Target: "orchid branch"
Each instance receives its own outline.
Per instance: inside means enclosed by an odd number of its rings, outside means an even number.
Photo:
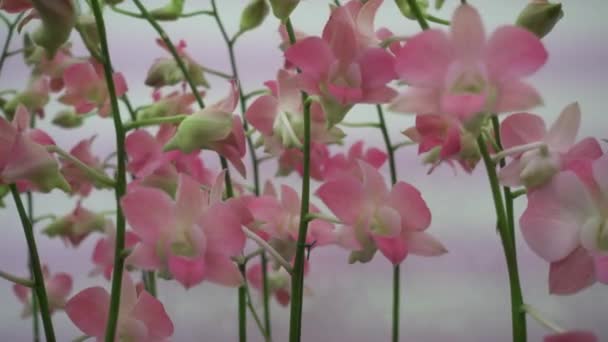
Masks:
[[[283,258],[279,252],[278,252],[269,244],[263,239],[256,234],[256,233],[245,227],[241,227],[246,236],[255,242],[275,259],[289,274],[293,274],[293,270],[290,264]]]
[[[74,164],[76,166],[86,174],[92,179],[99,183],[103,185],[111,188],[115,187],[116,183],[115,181],[99,171],[87,165],[74,156],[55,145],[47,145],[47,151],[51,153],[55,153]]]
[[[31,288],[34,287],[35,282],[33,280],[19,277],[6,272],[0,270],[0,278],[2,278],[11,282],[27,287]]]
[[[124,124],[125,131],[129,131],[135,129],[149,126],[153,126],[162,124],[173,123],[178,124],[185,119],[188,115],[178,115],[174,116],[158,117],[128,122]]]
[[[2,69],[6,58],[10,56],[8,50],[14,34],[15,29],[18,23],[24,15],[25,13],[24,11],[17,16],[13,22],[10,22],[3,14],[2,19],[6,24],[8,28],[8,32],[3,46],[2,52],[0,55],[0,73]]]
[[[523,304],[521,309],[539,323],[547,328],[553,332],[558,333],[563,333],[567,330],[563,328],[556,323],[544,317],[543,317],[542,313],[535,308],[528,304]]]

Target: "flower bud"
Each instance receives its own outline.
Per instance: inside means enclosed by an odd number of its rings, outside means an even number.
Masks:
[[[43,233],[50,237],[60,237],[68,241],[73,245],[76,246],[91,233],[95,231],[103,232],[106,222],[104,216],[90,211],[82,207],[78,203],[78,205],[73,212],[56,220],[47,226],[43,231]]]
[[[56,0],[52,1],[37,1],[32,4],[42,21],[42,25],[37,28],[32,34],[32,38],[35,43],[45,48],[48,54],[49,58],[52,58],[58,49],[67,41],[76,22],[76,12],[73,0]]]
[[[269,11],[268,5],[265,0],[252,0],[245,8],[241,14],[240,25],[240,32],[251,30],[261,25],[266,17]]]
[[[560,3],[550,3],[546,0],[532,0],[522,11],[517,19],[516,24],[528,30],[541,38],[545,36],[553,29],[556,24],[563,16],[562,8]]]
[[[436,10],[440,10],[443,6],[445,2],[445,0],[435,0],[435,2],[434,6]]]
[[[225,138],[231,133],[232,127],[232,114],[215,111],[203,111],[192,114],[182,121],[178,127],[177,131],[168,143],[164,147],[164,151],[175,150],[179,150],[185,153],[190,153],[197,150],[205,148],[210,148],[212,144]]]
[[[149,70],[146,77],[145,84],[149,86],[157,88],[165,86],[172,86],[185,81],[185,78],[176,61],[172,58],[162,58],[156,60]],[[209,87],[208,83],[204,75],[202,67],[195,62],[184,59],[184,63],[193,82],[197,86]]]
[[[299,0],[270,0],[270,4],[272,8],[273,13],[278,19],[283,20],[287,19],[299,3]]]
[[[31,80],[25,90],[19,93],[3,105],[3,109],[9,119],[11,119],[17,108],[21,104],[25,106],[28,111],[33,112],[42,111],[43,107],[49,102],[49,86],[48,82],[45,78],[40,77]]]
[[[162,21],[173,21],[178,19],[182,15],[183,11],[184,4],[184,0],[171,0],[168,4],[164,6],[150,11],[150,14],[154,19]]]
[[[395,2],[402,14],[404,16],[410,19],[415,20],[417,19],[410,7],[407,0],[395,0]],[[426,14],[426,10],[428,9],[429,5],[428,0],[415,0],[423,14]]]
[[[82,125],[84,120],[82,115],[78,115],[72,110],[63,110],[58,112],[54,118],[53,117],[52,123],[60,127],[65,128],[76,128]]]

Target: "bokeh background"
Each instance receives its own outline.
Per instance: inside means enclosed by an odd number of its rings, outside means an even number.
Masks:
[[[496,233],[493,206],[487,182],[482,167],[471,175],[442,166],[429,176],[416,155],[414,147],[397,150],[398,179],[415,184],[421,191],[433,213],[431,231],[449,248],[449,254],[438,258],[409,257],[402,266],[401,340],[413,342],[454,341],[481,342],[510,340],[510,311],[507,273],[499,239]],[[543,40],[550,54],[549,62],[531,80],[544,96],[545,106],[534,110],[550,123],[568,103],[578,100],[584,113],[580,136],[607,137],[608,46],[606,40],[608,2],[604,0],[564,0],[565,15],[552,33]],[[391,265],[379,255],[369,264],[348,265],[346,252],[336,248],[315,249],[311,256],[311,272],[306,281],[312,293],[305,299],[303,341],[389,341],[391,322]],[[236,290],[205,283],[186,291],[174,283],[159,280],[159,294],[175,325],[174,341],[236,341]],[[608,340],[608,291],[601,285],[596,285],[574,296],[564,297],[548,295],[548,265],[531,252],[518,234],[519,263],[525,299],[566,328],[588,329],[597,333],[602,341]],[[166,55],[154,42],[156,35],[146,21],[124,17],[107,10],[105,14],[114,68],[126,75],[131,101],[137,106],[150,103],[152,90],[142,84],[147,70],[155,58]],[[262,88],[262,82],[273,79],[282,62],[276,18],[269,16],[263,26],[241,37],[235,48],[243,86],[246,91]],[[183,39],[188,42],[188,51],[194,59],[208,67],[229,72],[228,52],[212,17],[198,16],[163,25],[174,40]],[[91,236],[77,249],[66,248],[61,241],[36,233],[42,259],[55,272],[69,272],[74,278],[73,294],[92,284],[109,285],[103,278],[90,278],[92,248],[98,237]],[[7,208],[0,210],[0,269],[16,274],[26,275],[26,245],[12,200],[7,198]],[[92,117],[79,129],[67,131],[40,122],[63,149],[69,149],[80,139],[97,135],[93,149],[103,158],[113,150],[114,139],[111,121]],[[0,341],[31,341],[31,321],[20,319],[21,306],[7,281],[0,280]],[[528,1],[471,0],[481,13],[488,31],[513,21]],[[319,34],[329,14],[328,0],[302,0],[293,16],[296,29],[312,34]],[[411,35],[419,30],[416,22],[403,18],[392,1],[386,0],[376,20],[376,27],[385,26],[400,35]],[[73,208],[77,199],[55,192],[35,195],[35,213],[63,215]],[[8,58],[0,79],[0,89],[23,89],[29,73],[20,56]],[[218,0],[220,14],[230,34],[237,31],[241,9],[247,1]],[[272,303],[274,341],[287,341],[289,310]],[[379,129],[347,129],[346,145],[363,138],[367,146],[383,147]],[[81,334],[62,311],[53,316],[59,341],[69,341]],[[399,132],[413,124],[413,117],[387,113],[390,133],[396,143],[405,139]],[[113,209],[114,199],[111,191],[97,191],[83,202],[86,207],[102,210]],[[299,187],[299,177],[276,178],[276,164],[268,162],[262,165],[262,178]],[[348,114],[348,121],[375,121],[377,117],[373,106],[359,105]],[[228,86],[224,80],[208,75],[212,85],[205,99],[210,103],[225,95]],[[529,341],[540,341],[547,330],[529,319]],[[447,0],[443,9],[432,14],[448,19],[459,1]],[[186,1],[188,10],[210,9],[208,0]],[[249,323],[249,341],[262,341],[251,317]],[[75,55],[84,55],[85,51],[78,37],[72,38]],[[203,152],[208,165],[217,167],[214,153]],[[61,107],[54,103],[47,106],[47,118],[53,116]],[[515,203],[517,216],[522,212],[526,201],[522,198]],[[144,3],[150,8],[162,5],[165,1],[149,0]],[[7,36],[6,27],[0,27],[0,42]],[[32,30],[36,24],[31,22],[24,30]],[[135,9],[126,0],[124,8]],[[12,48],[21,46],[17,37]]]

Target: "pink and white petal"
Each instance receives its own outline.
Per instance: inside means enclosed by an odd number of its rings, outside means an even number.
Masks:
[[[519,27],[510,25],[501,27],[494,31],[487,43],[485,60],[491,80],[500,82],[508,80],[512,80],[531,75],[544,65],[547,60],[548,54],[539,38],[529,31]]]
[[[406,234],[407,240],[408,249],[411,254],[430,257],[433,256],[439,256],[447,253],[447,250],[441,242],[437,239],[431,235],[425,232],[410,232]]]
[[[297,66],[305,73],[319,77],[327,72],[334,59],[334,57],[327,43],[322,39],[318,37],[309,37],[299,41],[288,48],[285,54],[286,59]]]
[[[546,129],[544,121],[540,116],[527,113],[517,113],[509,116],[501,122],[500,127],[501,141],[504,148],[506,149],[543,140],[546,134]]]
[[[393,237],[387,238],[373,235],[373,238],[375,242],[377,247],[381,252],[393,265],[397,265],[401,263],[406,257],[408,253],[408,246],[406,241],[401,235]]]
[[[581,116],[580,108],[577,102],[574,102],[565,107],[558,118],[550,128],[547,134],[546,141],[547,143],[553,150],[564,153],[575,143],[576,138],[580,126]]]
[[[291,113],[299,113],[301,110],[301,94],[298,88],[299,78],[297,75],[283,69],[280,69],[277,75],[278,89],[278,94],[275,95],[278,99],[281,110]]]
[[[431,213],[420,193],[416,188],[409,184],[404,182],[398,182],[393,187],[390,193],[389,200],[390,205],[398,211],[401,217],[401,221],[402,229],[410,231],[421,231],[427,229],[431,222]]]
[[[122,73],[118,72],[112,75],[113,80],[115,87],[116,96],[119,97],[123,96],[126,92],[127,92],[128,88],[126,81]]]
[[[301,203],[300,198],[297,192],[292,188],[287,185],[281,185],[281,202],[284,209],[288,212],[294,214],[299,214],[301,208]]]
[[[574,166],[572,164],[582,160],[588,160],[593,161],[598,159],[602,157],[603,153],[602,149],[598,141],[594,138],[589,137],[584,139],[583,139],[570,148],[567,153],[561,156],[562,170],[567,170],[572,168]],[[598,182],[602,178],[596,177],[594,178],[598,178]],[[604,189],[608,190],[608,186]]]
[[[236,256],[242,252],[246,242],[246,237],[241,228],[241,221],[239,216],[235,211],[232,206],[226,203],[215,203],[208,211],[201,220],[201,225],[207,240],[207,251],[228,256]]]
[[[17,298],[21,303],[26,304],[29,302],[29,296],[30,290],[28,287],[18,284],[14,284],[13,287],[13,291],[15,294]]]
[[[408,40],[404,46],[398,53],[396,57],[395,69],[400,78],[412,86],[433,87],[442,87],[446,76],[447,70],[454,57],[453,52],[452,45],[448,37],[443,31],[435,29],[431,29],[418,34]]]
[[[456,9],[453,16],[451,26],[451,38],[456,56],[462,61],[467,64],[476,62],[481,59],[486,40],[484,28],[481,18],[477,10],[473,7],[464,3]]]
[[[361,74],[362,83],[362,87],[367,89],[381,87],[398,77],[393,67],[395,58],[385,50],[381,48],[370,48],[365,51],[358,60]]]
[[[364,3],[356,16],[356,24],[357,28],[362,35],[368,38],[372,38],[375,37],[374,26],[374,20],[377,12],[379,8],[382,4],[384,0],[371,0]]]
[[[388,157],[387,155],[388,154],[383,151],[377,148],[369,148],[365,153],[365,154],[362,159],[372,166],[378,169],[379,168],[385,163]]]
[[[136,186],[121,199],[121,206],[128,222],[142,241],[153,244],[158,241],[161,231],[171,226],[175,215],[174,203],[167,193],[159,189]]]
[[[599,188],[599,189],[603,196],[608,196],[608,155],[604,155],[599,159],[592,163],[592,167],[593,177],[595,181]]]
[[[273,135],[274,122],[278,114],[278,103],[275,97],[268,95],[257,98],[249,107],[245,115],[247,120],[254,127],[264,135]]]
[[[73,64],[66,68],[63,75],[64,81],[67,88],[74,88],[80,91],[88,88],[99,81],[99,78],[96,72],[94,66],[90,63],[86,62],[84,63],[79,63]]]
[[[375,168],[362,160],[358,160],[359,166],[362,172],[363,190],[365,194],[366,200],[369,202],[377,203],[379,201],[383,201],[389,193],[385,180],[381,173]]]
[[[33,141],[41,145],[46,146],[55,145],[55,142],[47,133],[40,129],[32,128],[34,129],[30,129],[26,132],[24,132],[27,136],[29,138]]]
[[[356,235],[355,228],[345,225],[337,227],[334,231],[336,243],[340,246],[348,250],[355,251],[363,249],[363,245],[359,241]]]
[[[142,291],[139,296],[136,304],[132,312],[132,317],[144,323],[148,332],[148,338],[159,339],[166,338],[172,336],[174,331],[174,326],[163,305],[160,301],[152,296],[147,291]]]
[[[457,118],[462,121],[466,121],[477,114],[483,112],[486,106],[486,96],[483,94],[454,94],[446,93],[441,98],[441,112],[449,114]]]
[[[438,90],[434,88],[410,87],[406,92],[399,95],[395,98],[393,100],[389,106],[389,110],[395,112],[417,114],[430,114],[440,112],[440,94]]]
[[[574,294],[592,285],[596,281],[595,274],[595,267],[593,257],[583,248],[578,246],[572,253],[562,260],[551,263],[549,275],[549,293],[559,295],[569,295]]]
[[[497,113],[502,113],[527,110],[543,104],[542,98],[536,89],[526,83],[515,80],[511,80],[497,85],[497,97],[492,110]]]
[[[283,208],[275,197],[267,195],[262,196],[253,198],[247,203],[247,208],[249,209],[256,220],[264,222],[272,222],[279,219],[283,214]]]
[[[175,279],[187,289],[202,282],[208,275],[208,266],[205,258],[201,257],[193,259],[180,256],[170,255],[168,258],[168,266],[169,270]]]
[[[360,102],[363,96],[363,92],[361,88],[357,88],[346,86],[341,85],[333,83],[329,83],[327,86],[328,91],[334,99],[342,105],[345,105],[353,103]]]
[[[147,270],[154,270],[158,269],[162,266],[162,262],[158,254],[157,246],[152,244],[142,243],[138,243],[133,247],[132,251],[129,255],[125,261],[127,265],[131,265]]]
[[[335,242],[336,238],[332,224],[328,222],[321,220],[312,220],[309,224],[308,234],[307,239],[307,243],[313,243],[317,246],[323,246],[331,244]]]
[[[120,319],[120,325],[118,328],[117,335],[120,335],[122,339],[129,341],[138,342],[146,342],[150,341],[147,328],[144,322],[140,321],[129,316]]]
[[[566,257],[576,249],[580,242],[580,232],[587,219],[593,213],[594,205],[584,185],[573,172],[566,171],[558,174],[546,185],[541,188],[530,193],[528,197],[528,206],[520,218],[520,225],[524,238],[533,251],[548,262],[556,262]]]
[[[23,104],[19,104],[15,112],[14,117],[12,121],[13,126],[20,132],[24,131],[30,127],[30,115],[27,109]]]
[[[106,322],[108,315],[110,296],[106,290],[101,287],[91,287],[80,292],[70,299],[65,306],[65,311],[71,320],[81,331],[87,335],[95,337],[104,337],[105,333]]]
[[[499,170],[498,175],[500,183],[504,186],[514,187],[523,185],[521,177],[522,165],[521,161],[518,159],[513,160],[504,167]]]
[[[72,289],[72,278],[69,274],[65,273],[57,273],[49,280],[45,281],[46,288],[49,298],[63,300],[68,296]]]
[[[353,20],[352,15],[349,11],[348,6],[335,8],[324,28],[322,36],[323,40],[329,45],[333,55],[342,65],[349,65],[354,59],[357,53],[357,42],[355,28],[355,24]]]
[[[125,271],[122,276],[121,288],[120,303],[120,312],[130,312],[136,304],[137,300],[137,294],[136,287],[129,273]]]
[[[205,256],[208,267],[207,279],[212,282],[225,286],[234,287],[240,286],[243,282],[243,277],[237,266],[229,257],[219,254],[210,253]]]
[[[608,285],[608,255],[600,255],[594,257],[596,279],[600,282]]]
[[[384,206],[377,209],[374,215],[370,229],[372,234],[382,237],[386,238],[390,237],[394,237],[401,234],[402,228],[402,218],[399,212],[395,209],[388,206]]]
[[[364,205],[365,196],[361,182],[352,176],[347,176],[342,178],[326,182],[316,191],[316,194],[331,211],[343,222],[347,224],[353,224],[358,220]]]
[[[188,229],[200,219],[204,209],[204,196],[199,183],[187,174],[181,173],[179,176],[177,192],[176,193],[176,204],[175,208],[176,224],[181,227]]]
[[[239,92],[237,82],[236,80],[231,80],[229,89],[228,93],[225,98],[209,106],[209,108],[225,113],[232,113],[235,109],[238,103],[239,99]]]
[[[595,334],[587,331],[575,330],[570,331],[548,335],[544,337],[543,342],[599,342],[599,340]]]
[[[387,86],[381,86],[375,88],[367,89],[362,89],[362,95],[361,102],[363,103],[380,104],[389,103],[398,95],[397,91]]]

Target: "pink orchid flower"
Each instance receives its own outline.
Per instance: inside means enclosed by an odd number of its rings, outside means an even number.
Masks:
[[[291,242],[297,242],[300,217],[301,201],[297,192],[292,188],[286,185],[281,185],[280,197],[267,194],[258,197],[254,197],[246,201],[246,205],[254,219],[256,228],[264,232],[272,239]],[[335,238],[332,224],[319,219],[314,219],[309,222],[308,231],[306,242],[318,246],[328,245],[334,242]],[[319,213],[317,207],[311,204],[308,210],[312,213]],[[276,191],[267,189],[266,193],[272,193]]]
[[[590,332],[577,330],[575,331],[571,331],[549,335],[544,337],[543,341],[546,342],[598,342],[599,340],[596,335]]]
[[[114,225],[111,221],[108,221],[105,228],[105,236],[97,241],[92,254],[92,261],[95,266],[90,275],[96,275],[102,273],[107,280],[111,279],[114,263],[114,258],[116,238],[116,231]],[[134,247],[140,240],[136,234],[128,230],[125,234],[125,248],[129,249]],[[131,265],[130,257],[127,257],[125,261],[127,265]]]
[[[267,268],[267,277],[270,295],[273,295],[279,304],[284,307],[288,306],[291,298],[291,275],[283,268],[274,269],[272,265],[268,263]],[[263,277],[262,266],[259,262],[247,268],[246,276],[248,283],[255,289],[259,291],[263,291]],[[304,269],[304,276],[307,276],[310,268],[309,263],[305,260]],[[307,289],[305,285],[305,292]]]
[[[106,221],[103,215],[91,211],[85,208],[81,205],[81,201],[78,201],[73,211],[49,224],[43,231],[43,233],[50,237],[59,236],[67,246],[78,247],[82,241],[92,233],[96,231],[103,231],[106,224]]]
[[[551,293],[563,295],[576,293],[598,281],[608,284],[608,232],[606,228],[608,201],[608,156],[604,156],[592,162],[588,160],[578,165],[574,171],[570,170],[561,172],[554,176],[550,182],[528,194],[528,206],[519,220],[524,239],[535,253],[551,264],[549,276],[549,289]]]
[[[67,44],[56,52],[54,56],[50,59],[45,50],[41,47],[37,46],[33,46],[34,50],[30,56],[26,57],[26,64],[34,64],[33,73],[43,75],[49,78],[50,91],[57,92],[62,90],[64,86],[63,76],[66,68],[73,64],[82,62],[82,59],[73,57],[70,50],[71,46]]]
[[[435,256],[443,254],[447,251],[441,243],[425,231],[429,227],[431,220],[431,214],[418,190],[408,183],[399,182],[389,191],[381,174],[374,167],[360,160],[361,178],[350,175],[326,182],[318,189],[316,193],[344,225],[338,240],[344,246],[355,251],[351,257],[351,261],[359,260],[365,262],[371,260],[376,249],[380,250],[389,261],[396,265],[402,262],[409,253],[425,256]]]
[[[546,61],[548,55],[539,38],[525,29],[511,25],[501,26],[487,39],[479,13],[471,5],[463,4],[455,11],[449,34],[437,29],[427,30],[410,38],[397,55],[395,68],[400,78],[410,86],[407,92],[395,99],[392,105],[392,109],[399,112],[423,114],[434,114],[438,113],[450,115],[468,124],[475,122],[474,118],[483,113],[501,113],[528,109],[540,104],[542,99],[535,89],[521,80],[537,71]]]
[[[368,148],[365,152],[363,148],[364,142],[361,140],[353,144],[349,149],[348,154],[340,153],[330,157],[325,163],[323,172],[324,174],[323,178],[326,180],[340,178],[348,174],[353,175],[360,178],[361,176],[358,161],[360,160],[364,161],[378,170],[387,160],[387,154],[383,151],[377,148]]]
[[[65,104],[74,106],[77,113],[85,114],[97,108],[101,117],[106,117],[110,115],[111,111],[110,100],[107,87],[103,73],[102,65],[93,61],[80,63],[73,64],[66,68],[64,74],[65,94],[58,99]],[[120,97],[126,93],[127,89],[126,81],[121,73],[113,73],[113,79],[116,89],[116,96]]]
[[[158,189],[139,186],[131,187],[130,191],[123,197],[121,204],[128,222],[142,241],[135,247],[130,257],[133,264],[144,269],[155,269],[168,270],[173,277],[185,287],[189,288],[205,280],[228,286],[239,286],[243,280],[236,265],[230,258],[241,253],[246,239],[241,227],[243,218],[235,200],[221,201],[224,174],[221,173],[209,193],[200,189],[200,184],[186,174],[180,174],[175,202],[168,194]]]
[[[174,128],[163,124],[155,137],[145,130],[137,130],[127,136],[125,144],[127,153],[129,157],[129,162],[127,166],[128,171],[134,174],[137,179],[137,183],[145,186],[156,187],[162,189],[172,196],[175,192],[179,173],[186,173],[202,184],[210,186],[215,178],[215,174],[205,166],[199,151],[193,152],[189,154],[185,154],[180,151],[163,152],[163,145],[170,139],[174,132]]]
[[[138,292],[129,274],[125,272],[123,276],[120,298],[120,303],[115,341],[152,342],[168,342],[174,331],[174,326],[162,303],[143,289]],[[85,334],[95,338],[99,342],[104,341],[106,324],[110,305],[110,295],[103,287],[90,287],[78,293],[66,303],[65,310],[71,321]]]
[[[58,310],[63,310],[65,302],[72,288],[72,277],[66,273],[58,273],[51,275],[46,264],[42,270],[49,308],[50,312],[53,313]],[[21,316],[23,319],[32,315],[31,291],[29,288],[19,284],[13,285],[13,290],[18,299],[24,306]]]
[[[33,7],[32,3],[28,0],[4,0],[0,1],[0,9],[5,11],[8,13],[18,13],[32,8]]]
[[[245,135],[240,117],[233,114],[239,99],[239,94],[236,82],[232,81],[227,97],[190,115],[179,124],[176,134],[165,144],[164,151],[179,150],[188,154],[201,149],[207,149],[215,151],[229,161],[244,178],[246,170],[242,159],[246,152],[246,146]]]
[[[472,172],[480,159],[480,154],[475,139],[472,134],[462,128],[462,125],[456,120],[448,116],[442,115],[429,114],[416,116],[415,126],[407,129],[402,133],[418,145],[418,154],[425,154],[424,162],[432,165],[429,174],[441,163],[446,162],[452,166],[456,162],[468,173]]]
[[[376,45],[370,46],[370,37],[374,37],[372,41],[376,39],[373,30],[373,17],[382,0],[372,0],[362,4],[358,1],[351,1],[346,5],[334,9],[324,29],[322,37],[308,37],[297,42],[286,50],[285,55],[286,59],[302,71],[299,82],[302,89],[311,94],[320,95],[322,104],[331,126],[341,121],[354,103],[385,103],[391,100],[396,94],[394,90],[385,85],[397,77],[393,68],[394,56]]]
[[[66,159],[60,158],[62,164],[61,171],[69,183],[73,193],[77,193],[81,196],[85,197],[89,195],[94,185],[94,180],[79,167],[72,162]],[[82,140],[69,151],[71,155],[86,165],[102,174],[105,174],[99,158],[94,155],[91,150],[91,146],[96,136],[90,137],[92,138]]]
[[[280,153],[278,162],[279,166],[277,174],[285,177],[295,170],[301,177],[303,174],[303,151],[298,148],[289,148],[281,151]],[[330,155],[327,145],[313,142],[311,144],[310,169],[310,175],[312,179],[319,180],[323,180],[323,168]]]
[[[581,113],[577,102],[566,106],[558,118],[547,132],[543,119],[535,114],[522,113],[514,114],[505,119],[501,125],[501,135],[504,149],[517,148],[521,146],[531,146],[539,144],[539,146],[514,156],[514,160],[499,172],[499,176],[501,183],[508,186],[519,186],[524,185],[529,188],[533,188],[541,186],[550,180],[555,174],[561,170],[571,169],[578,161],[586,159],[594,160],[602,156],[602,150],[595,138],[586,138],[575,144],[576,137],[580,126]]]
[[[11,124],[2,117],[0,119],[0,177],[3,183],[12,183],[18,181],[27,181],[30,185],[26,187],[44,192],[48,192],[57,187],[69,193],[70,187],[59,171],[59,167],[57,161],[47,150],[45,146],[54,144],[53,139],[40,129],[28,129],[30,121],[30,116],[26,108],[20,105],[17,109]]]

